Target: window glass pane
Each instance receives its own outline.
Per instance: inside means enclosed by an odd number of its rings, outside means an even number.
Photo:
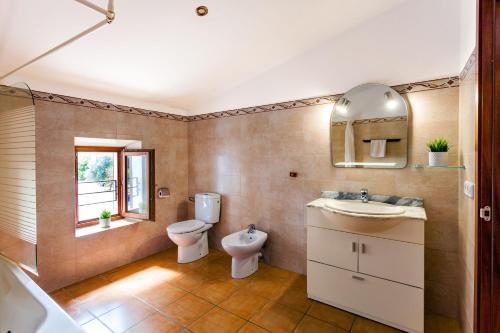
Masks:
[[[98,218],[102,210],[109,210],[113,215],[118,213],[118,168],[117,153],[113,152],[78,152],[77,156],[78,198],[78,221],[83,221]]]
[[[127,173],[127,195],[126,199],[127,203],[127,212],[141,214],[147,214],[148,210],[148,171],[147,154],[141,155],[129,155],[126,157]]]

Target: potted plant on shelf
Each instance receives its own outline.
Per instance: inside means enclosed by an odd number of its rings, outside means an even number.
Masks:
[[[428,142],[426,145],[429,151],[429,166],[447,166],[448,162],[448,158],[449,144],[447,140],[443,138],[438,138]]]
[[[105,209],[100,213],[99,221],[102,228],[108,228],[110,227],[111,213],[109,210]]]

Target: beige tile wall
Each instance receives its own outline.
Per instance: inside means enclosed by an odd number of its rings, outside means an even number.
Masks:
[[[188,163],[187,123],[128,114],[43,101],[36,101],[37,156],[37,184],[38,240],[39,284],[47,290],[52,290],[130,262],[159,251],[173,245],[168,239],[165,229],[168,224],[185,219],[187,215]],[[107,231],[81,238],[75,238],[74,210],[74,140],[75,136],[88,137],[130,139],[141,140],[144,148],[156,149],[156,185],[170,187],[172,197],[156,201],[156,223],[145,222]]]
[[[461,82],[460,89],[459,114],[459,154],[460,162],[466,166],[466,170],[460,174],[459,181],[459,205],[458,248],[460,272],[459,299],[460,318],[463,332],[466,333],[473,332],[474,319],[475,285],[475,247],[476,241],[475,200],[464,195],[462,189],[463,182],[466,180],[475,182],[475,162],[477,149],[476,144],[476,96],[476,70],[475,63]]]
[[[458,87],[406,94],[411,110],[409,137],[409,167],[399,170],[334,169],[330,164],[329,121],[331,106],[313,106],[289,110],[191,122],[188,127],[189,137],[189,195],[204,191],[214,191],[222,194],[222,210],[221,221],[210,232],[209,238],[212,247],[221,248],[220,241],[225,235],[242,229],[252,222],[269,234],[264,256],[271,264],[305,274],[306,242],[304,222],[304,205],[319,196],[321,190],[357,191],[365,186],[373,193],[423,197],[428,215],[426,226],[426,304],[428,310],[452,317],[458,317],[457,249],[458,239],[458,170],[435,169],[419,170],[412,168],[412,164],[427,162],[426,141],[442,135],[451,141],[450,164],[458,164]],[[289,171],[298,172],[298,178],[289,178]],[[190,204],[190,216],[194,209]]]

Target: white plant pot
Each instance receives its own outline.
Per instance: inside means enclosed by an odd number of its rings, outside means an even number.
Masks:
[[[429,152],[429,165],[432,166],[447,166],[448,164],[448,152]]]
[[[109,228],[110,226],[110,220],[111,220],[110,218],[104,219],[99,218],[99,223],[101,228]]]

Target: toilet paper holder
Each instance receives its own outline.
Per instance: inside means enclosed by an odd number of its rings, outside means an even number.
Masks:
[[[170,193],[169,188],[159,188],[157,191],[158,198],[162,199],[170,196]]]

